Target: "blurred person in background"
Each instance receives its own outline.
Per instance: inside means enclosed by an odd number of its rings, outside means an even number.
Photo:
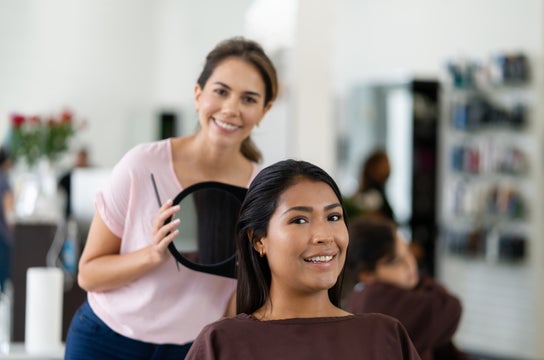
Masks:
[[[348,217],[354,217],[359,215],[370,216],[379,216],[390,220],[395,221],[395,216],[386,194],[385,189],[386,183],[390,176],[391,168],[389,158],[385,150],[379,148],[371,152],[365,160],[360,170],[359,181],[359,187],[355,194],[348,199]]]
[[[458,299],[430,277],[419,275],[415,258],[409,249],[406,240],[398,230],[395,224],[389,220],[374,217],[361,217],[351,221],[349,230],[350,236],[350,245],[347,262],[347,272],[356,284],[352,291],[346,296],[346,310],[355,313],[382,313],[397,318],[406,328],[415,346],[423,360],[454,360],[468,359],[466,355],[457,349],[452,340],[461,319],[462,307]]]
[[[15,223],[14,212],[14,196],[10,185],[9,174],[12,164],[10,153],[5,147],[0,147],[0,197],[2,202],[2,206],[0,206],[0,291],[5,292],[6,282],[10,279],[11,253],[13,237],[13,231]]]
[[[72,214],[71,193],[71,186],[73,170],[77,168],[82,168],[89,167],[90,165],[88,150],[85,148],[81,148],[76,152],[73,167],[70,169],[60,177],[58,185],[60,189],[64,192],[65,196],[65,205],[64,214],[66,219],[69,219]]]

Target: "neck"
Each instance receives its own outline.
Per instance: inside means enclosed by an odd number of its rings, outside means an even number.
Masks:
[[[253,315],[260,320],[276,320],[294,318],[308,318],[344,316],[349,314],[331,303],[326,290],[312,295],[302,294],[285,296],[285,294],[275,297],[271,288],[271,295],[268,301],[259,309]]]

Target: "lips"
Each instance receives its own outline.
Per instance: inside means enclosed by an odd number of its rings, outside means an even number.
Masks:
[[[216,118],[213,118],[214,123],[219,127],[227,131],[233,131],[238,129],[242,127],[240,126],[238,126],[221,120]]]

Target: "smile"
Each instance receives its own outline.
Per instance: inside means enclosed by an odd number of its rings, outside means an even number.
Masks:
[[[233,131],[239,128],[241,127],[225,122],[222,121],[216,118],[213,118],[215,124],[219,127],[228,131]]]
[[[307,262],[318,263],[328,262],[330,261],[335,257],[330,255],[328,256],[317,256],[305,259],[303,260]]]

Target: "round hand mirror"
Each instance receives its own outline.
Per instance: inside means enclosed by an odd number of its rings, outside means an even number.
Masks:
[[[173,200],[174,205],[180,205],[180,210],[176,215],[165,222],[167,223],[177,218],[181,220],[179,227],[179,233],[174,240],[168,247],[170,252],[178,262],[191,269],[203,272],[232,278],[236,278],[236,260],[235,256],[236,240],[235,228],[241,205],[248,189],[218,182],[201,182],[188,187],[179,193]]]

